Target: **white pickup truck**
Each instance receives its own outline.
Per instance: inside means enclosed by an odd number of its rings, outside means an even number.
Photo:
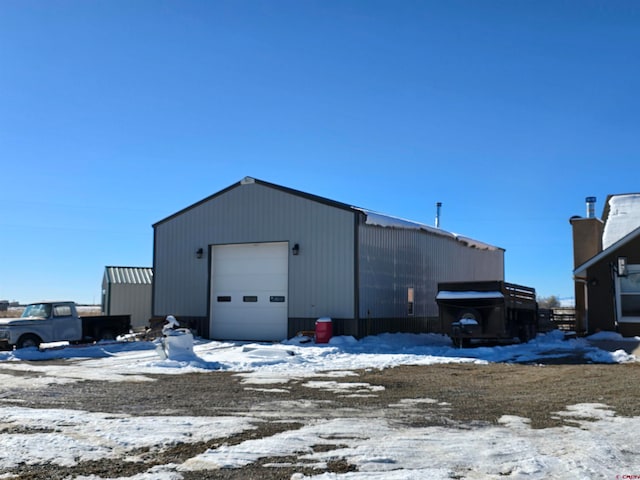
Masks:
[[[80,317],[77,312],[75,302],[63,301],[65,302],[40,302],[27,305],[21,316],[17,318],[0,319],[0,349],[24,348],[38,346],[42,343],[65,341],[72,343],[88,342],[115,339],[117,335],[127,333],[131,330],[130,315],[106,316],[94,316]]]

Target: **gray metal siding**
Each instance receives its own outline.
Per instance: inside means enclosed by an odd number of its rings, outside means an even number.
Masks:
[[[152,286],[149,284],[124,284],[120,283],[111,285],[109,301],[109,315],[131,315],[131,319],[132,327],[142,327],[149,326],[149,320],[151,317],[151,306]]]
[[[449,237],[414,229],[403,229],[364,224],[359,226],[360,318],[408,318],[407,305],[407,288],[414,287],[414,317],[434,317],[438,315],[438,309],[435,300],[438,282],[451,281],[492,280],[504,280],[504,251],[500,249],[481,249],[470,247],[461,242]]]
[[[151,317],[153,270],[147,267],[122,267],[106,266],[103,278],[103,297],[102,312],[107,315],[131,315],[132,327],[138,327],[148,326],[148,322]]]
[[[209,245],[289,241],[289,317],[310,318],[325,316],[353,318],[354,307],[354,213],[256,183],[238,185],[155,226],[154,281],[154,315],[173,314],[187,316],[205,316],[208,312],[209,261],[208,257]],[[296,256],[291,255],[291,247],[297,243],[301,252]],[[195,258],[197,248],[203,248],[205,253],[202,259]]]

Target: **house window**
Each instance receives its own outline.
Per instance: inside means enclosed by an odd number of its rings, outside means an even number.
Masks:
[[[409,316],[413,316],[414,314],[414,289],[415,288],[411,287],[407,289],[407,312]]]
[[[627,276],[617,277],[618,289],[617,299],[618,321],[622,323],[629,322],[640,322],[640,265],[627,265]]]

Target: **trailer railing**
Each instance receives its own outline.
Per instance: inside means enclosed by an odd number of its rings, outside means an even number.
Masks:
[[[527,304],[528,304],[531,309],[537,309],[537,299],[535,289],[533,288],[523,286],[509,283],[504,283],[504,289],[505,299],[515,305],[522,307]]]
[[[549,331],[555,329],[563,331],[576,331],[577,326],[576,321],[575,308],[554,308],[552,309],[539,309],[538,313],[539,317],[539,327],[541,331]]]

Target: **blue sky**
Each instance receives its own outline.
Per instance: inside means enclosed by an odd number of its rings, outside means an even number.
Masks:
[[[573,297],[571,231],[568,218],[585,214],[584,197],[596,195],[598,216],[608,194],[640,192],[640,66],[640,3],[629,1],[310,1],[169,1],[123,0],[59,1],[3,0],[0,4],[0,150],[3,184],[0,188],[0,298],[24,302],[61,297],[98,304],[105,265],[152,266],[154,223],[248,176],[412,220],[433,224],[436,202],[443,202],[441,228],[505,248],[505,280],[535,287],[541,296]]]

